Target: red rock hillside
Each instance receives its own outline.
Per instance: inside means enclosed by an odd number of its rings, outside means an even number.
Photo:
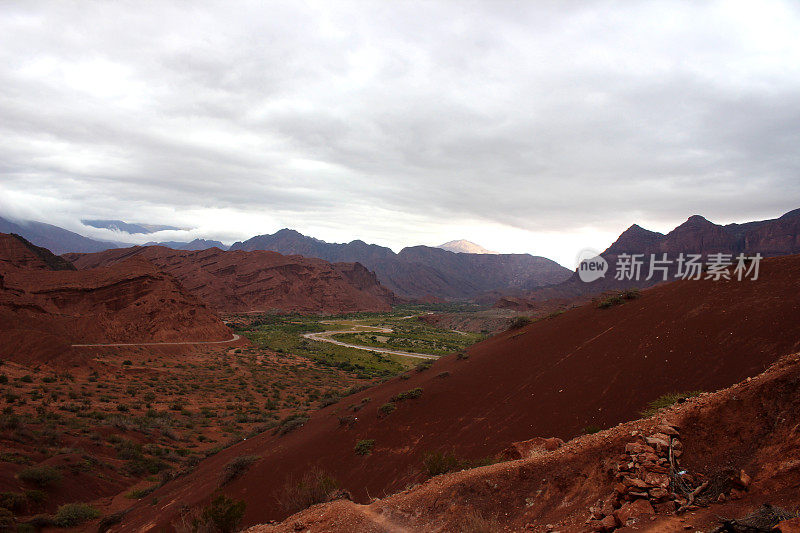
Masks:
[[[324,313],[334,314],[361,311],[389,311],[394,297],[392,293],[381,286],[372,273],[359,264],[332,264],[322,260],[297,256],[284,256],[276,252],[258,251],[223,251],[215,248],[199,251],[175,250],[158,246],[117,249],[91,254],[69,254],[65,256],[81,269],[114,264],[133,257],[146,258],[162,270],[174,276],[191,292],[217,310],[224,312],[245,312],[278,310],[287,312]]]
[[[157,270],[152,264],[141,258],[123,262],[111,267],[77,271],[52,269],[65,266],[63,260],[12,235],[0,234],[0,332],[3,341],[0,345],[0,357],[23,362],[68,359],[73,353],[72,344],[130,342],[215,341],[231,339],[232,333],[209,308],[181,286],[173,277]]]
[[[124,530],[167,525],[178,516],[181,506],[203,505],[217,489],[221,470],[237,455],[261,456],[242,476],[224,487],[223,492],[247,502],[244,526],[285,518],[288,512],[281,499],[289,483],[315,467],[329,472],[360,503],[395,492],[424,479],[422,459],[427,451],[451,451],[462,460],[476,461],[499,453],[512,443],[538,437],[558,437],[567,440],[591,428],[605,428],[636,417],[652,401],[665,393],[677,391],[714,391],[760,373],[778,358],[799,351],[800,343],[800,255],[764,260],[758,281],[680,281],[644,290],[641,297],[604,310],[591,304],[503,333],[471,348],[467,357],[447,356],[426,370],[409,372],[407,379],[394,379],[316,412],[304,426],[283,436],[263,433],[202,462],[195,471],[158,489],[154,494],[159,503],[154,507],[149,500],[137,504],[123,522]],[[567,464],[555,473],[554,487],[576,478]],[[354,445],[365,439],[375,439],[371,455],[356,455]],[[380,416],[379,407],[391,402],[396,410]],[[476,494],[482,498],[495,491],[488,486]],[[545,478],[539,471],[530,471],[530,480]]]
[[[301,531],[336,533],[381,533],[387,531],[548,531],[581,532],[637,531],[659,532],[716,531],[794,533],[800,524],[796,514],[800,503],[800,433],[795,422],[800,418],[800,401],[796,395],[800,372],[800,355],[787,356],[764,374],[716,393],[705,395],[644,420],[627,423],[600,433],[581,437],[549,451],[542,447],[537,454],[517,460],[436,477],[420,486],[364,505],[342,499],[310,508],[276,525],[262,525],[246,530],[250,533],[283,533]]]

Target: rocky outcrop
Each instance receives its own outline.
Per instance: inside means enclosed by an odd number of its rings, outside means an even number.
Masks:
[[[6,268],[17,268],[39,270],[76,270],[73,264],[68,261],[53,254],[49,250],[34,245],[19,235],[0,233],[0,273]]]
[[[537,437],[532,439],[512,443],[511,445],[500,453],[500,457],[504,460],[510,460],[527,459],[559,448],[565,444],[562,439],[555,437],[547,438]]]
[[[18,253],[9,253],[9,237],[0,235],[0,329],[3,341],[0,345],[0,357],[22,362],[41,361],[55,361],[72,356],[72,344],[164,342],[219,341],[230,339],[232,334],[211,309],[180,285],[175,278],[160,271],[143,258],[133,258],[111,266],[85,270],[53,270],[44,262],[28,255],[23,262]]]
[[[218,311],[228,312],[272,311],[334,314],[363,311],[388,311],[395,296],[379,284],[372,274],[360,265],[332,264],[319,259],[284,255],[266,251],[223,251],[215,248],[198,251],[175,250],[158,246],[149,246],[110,250],[95,254],[70,254],[65,256],[81,269],[115,264],[128,258],[137,257],[146,258],[161,270],[177,278],[186,289]]]
[[[683,449],[678,424],[664,419],[652,434],[645,435],[637,431],[632,432],[634,439],[626,444],[624,453],[611,463],[609,474],[613,476],[614,486],[613,492],[590,509],[590,515],[586,522],[593,531],[608,532],[628,525],[640,518],[658,513],[681,513],[699,508],[701,503],[722,502],[732,499],[740,499],[751,483],[751,477],[743,470],[733,471],[727,479],[717,478],[715,486],[711,487],[711,480],[701,473],[691,472],[680,465]]]

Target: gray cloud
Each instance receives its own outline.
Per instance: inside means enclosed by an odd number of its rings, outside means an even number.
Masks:
[[[789,0],[748,6],[729,3],[651,2],[296,2],[0,3],[0,195],[0,208],[36,214],[74,228],[81,217],[125,218],[130,221],[195,225],[211,237],[231,240],[288,226],[321,230],[340,239],[360,237],[397,247],[445,230],[481,226],[566,234],[587,227],[611,234],[633,222],[649,222],[665,229],[698,212],[723,222],[777,215],[800,204],[800,99],[800,10]],[[524,243],[486,244],[524,251]]]

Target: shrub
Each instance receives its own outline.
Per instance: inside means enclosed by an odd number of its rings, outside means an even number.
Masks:
[[[434,362],[433,360],[427,360],[423,362],[418,364],[415,368],[416,368],[417,372],[422,372],[432,367]]]
[[[128,461],[125,466],[125,470],[132,475],[137,476],[142,476],[148,474],[157,474],[163,470],[166,466],[164,462],[156,458],[140,456],[141,457],[136,457]]]
[[[584,435],[585,434],[592,434],[597,433],[602,430],[599,426],[595,425],[589,425],[582,429]]]
[[[436,451],[426,453],[423,458],[423,464],[427,472],[430,476],[434,476],[462,469],[465,464],[461,461],[451,452],[444,453]]]
[[[48,497],[46,493],[40,490],[26,490],[24,494],[29,503],[36,504],[41,504],[46,502]]]
[[[698,390],[693,391],[681,392],[673,392],[662,395],[649,403],[647,408],[641,411],[641,415],[645,417],[651,416],[661,409],[668,407],[676,403],[681,403],[690,398],[703,394],[704,391]]]
[[[384,417],[382,416],[387,416],[391,413],[396,409],[396,404],[391,402],[387,402],[379,407],[377,410],[379,416]]]
[[[629,300],[636,299],[641,296],[640,290],[636,288],[632,288],[622,291],[620,294],[624,299]]]
[[[309,417],[304,415],[291,415],[283,420],[272,434],[284,435],[304,425],[309,419]]]
[[[0,507],[0,531],[13,531],[15,522],[14,515],[12,511],[2,507]]]
[[[526,316],[518,316],[511,321],[509,325],[508,329],[511,330],[519,329],[528,325],[532,322],[531,318]]]
[[[18,514],[23,512],[27,508],[28,500],[24,494],[15,492],[2,492],[0,495],[0,508],[4,508]]]
[[[439,378],[445,378],[449,376],[451,374],[447,371],[445,371],[440,373],[436,376]]]
[[[631,288],[619,292],[613,295],[611,295],[600,301],[597,306],[602,309],[606,309],[616,305],[620,305],[626,300],[631,300],[639,298],[641,295],[639,289]]]
[[[624,300],[621,296],[617,295],[605,298],[598,303],[597,307],[601,309],[606,309],[618,305],[622,304]]]
[[[223,486],[232,481],[247,471],[250,466],[261,457],[253,455],[245,455],[236,457],[226,464],[221,474],[220,485]]]
[[[9,380],[8,379],[7,375],[3,374],[0,374],[0,384],[7,384]]]
[[[154,485],[153,486],[147,487],[140,489],[134,489],[126,494],[126,498],[131,499],[140,499],[152,493],[158,486]]]
[[[54,524],[58,527],[74,527],[88,521],[99,517],[101,512],[86,503],[71,503],[60,506],[57,510],[53,518]]]
[[[465,360],[469,359],[469,353],[465,351],[461,351],[457,352],[456,356],[458,360]]]
[[[328,406],[337,402],[342,398],[338,394],[334,393],[328,393],[324,395],[319,399],[320,408]]]
[[[215,526],[217,530],[223,533],[233,533],[244,515],[246,504],[243,500],[235,500],[222,494],[218,494],[213,499],[209,505],[204,508],[200,518],[207,524]]]
[[[54,526],[55,525],[53,516],[45,514],[39,514],[32,517],[27,523],[36,529],[37,531],[45,528]]]
[[[313,505],[327,501],[329,495],[338,489],[338,482],[332,477],[325,472],[319,469],[315,469],[305,473],[300,480],[295,481],[290,478],[284,486],[279,499],[282,506],[290,513],[294,513]]]
[[[375,443],[375,439],[365,439],[357,442],[354,450],[357,455],[367,456],[371,454]]]
[[[48,487],[60,481],[62,478],[60,471],[50,466],[43,465],[41,466],[35,466],[24,469],[18,474],[18,478],[23,481],[31,483],[43,488]]]
[[[32,376],[29,375],[25,375],[20,378],[21,383],[22,382],[27,383],[32,383],[33,381],[33,380]]]
[[[423,389],[419,387],[406,391],[392,397],[392,401],[403,401],[407,399],[413,399],[418,398],[422,395]]]

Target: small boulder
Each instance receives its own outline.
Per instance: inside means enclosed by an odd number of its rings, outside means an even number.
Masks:
[[[650,498],[657,501],[661,501],[665,500],[669,497],[670,493],[666,488],[658,487],[649,490],[648,493]]]
[[[625,525],[635,519],[645,515],[654,515],[655,511],[649,501],[645,499],[639,499],[624,505],[613,514],[621,525]]]
[[[618,527],[618,523],[616,518],[613,514],[603,518],[600,522],[604,527],[606,531],[612,531]]]
[[[554,437],[548,438],[537,437],[524,441],[515,442],[501,452],[501,458],[505,460],[527,459],[559,448],[564,445],[564,441],[560,438]]]
[[[672,426],[668,425],[661,425],[656,428],[656,431],[662,434],[672,436],[678,436],[679,432]]]
[[[737,488],[743,489],[747,489],[751,482],[751,477],[747,474],[746,474],[744,470],[740,470],[739,473],[733,476],[732,481]]]

